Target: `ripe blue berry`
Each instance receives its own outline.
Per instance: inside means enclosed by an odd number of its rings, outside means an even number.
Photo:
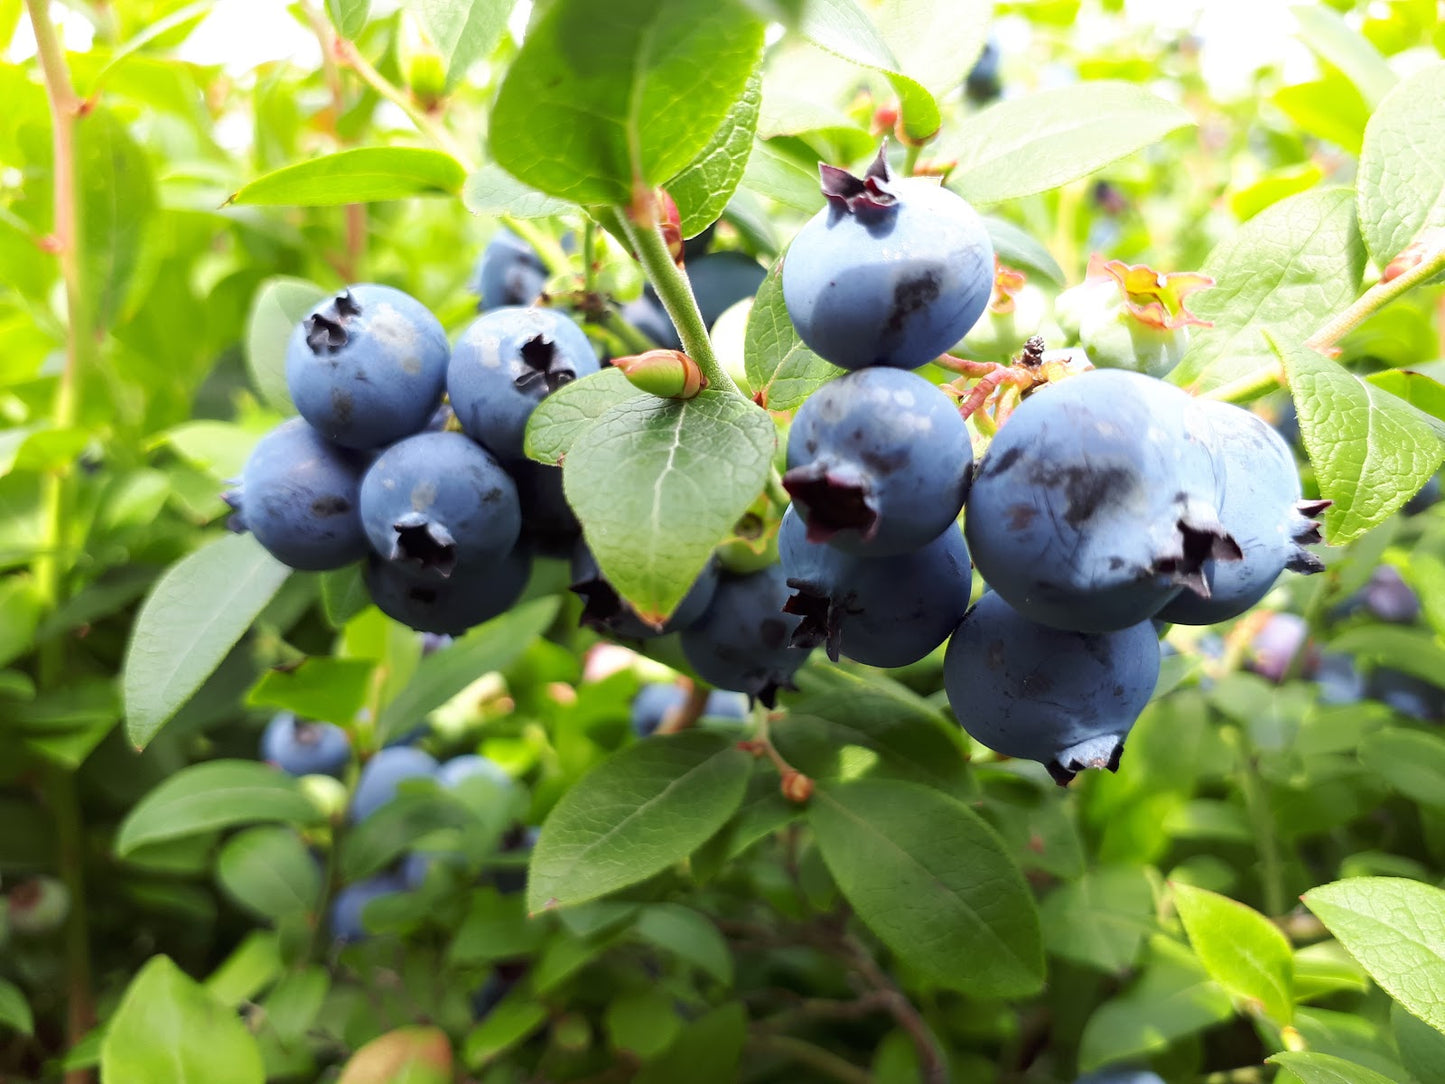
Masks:
[[[792,594],[784,609],[803,618],[791,640],[797,646],[824,646],[834,662],[841,654],[866,665],[897,668],[919,661],[942,643],[955,628],[968,608],[971,586],[971,566],[961,529],[951,524],[937,538],[914,552],[886,557],[855,557],[830,546],[808,542],[802,521],[791,507],[783,517],[779,533],[779,557]]]
[[[361,558],[367,549],[358,505],[363,464],[357,455],[329,444],[304,420],[297,418],[282,423],[259,441],[245,464],[239,491],[229,492],[224,499],[237,511],[232,526],[249,531],[276,558],[292,568],[305,571],[324,571],[343,567]]]
[[[348,814],[352,823],[358,823],[368,818],[396,796],[400,783],[406,780],[434,777],[438,769],[437,761],[424,751],[407,746],[393,746],[377,752],[362,768]]]
[[[498,791],[509,792],[516,788],[512,777],[501,765],[487,757],[475,754],[466,754],[449,759],[440,765],[436,777],[440,785],[448,789],[460,786],[467,780],[475,778],[488,780]]]
[[[702,679],[719,688],[748,694],[772,708],[779,688],[791,686],[792,675],[807,659],[810,650],[791,646],[790,640],[800,620],[782,610],[790,594],[781,565],[773,565],[763,570],[743,575],[723,575],[705,613],[681,634],[681,646],[686,659]]]
[[[348,448],[367,449],[380,447],[422,430],[437,407],[445,387],[449,349],[445,332],[435,316],[413,297],[391,287],[360,283],[319,304],[299,323],[288,344],[286,363],[287,386],[301,416],[332,442]]]
[[[1300,483],[1292,452],[1278,432],[1257,415],[1228,403],[1197,399],[1189,407],[1206,439],[1215,464],[1220,522],[1241,550],[1242,559],[1229,561],[1206,560],[1201,570],[1208,589],[1207,597],[1191,591],[1182,592],[1160,610],[1157,616],[1170,622],[1193,625],[1214,624],[1241,614],[1262,599],[1285,568],[1306,574],[1321,571],[1324,565],[1302,547],[1320,541],[1318,525],[1308,517],[1328,507],[1329,501],[1302,502]]]
[[[631,727],[639,738],[649,737],[671,715],[681,710],[687,701],[688,695],[682,687],[674,684],[651,684],[641,688],[631,704]]]
[[[415,574],[403,566],[373,556],[364,568],[363,577],[373,602],[387,615],[417,631],[459,636],[469,629],[505,612],[521,597],[530,576],[532,563],[531,550],[520,545],[498,561],[478,569],[460,569],[444,580]]]
[[[915,550],[938,538],[958,516],[972,481],[972,449],[969,433],[953,402],[943,392],[918,375],[897,369],[869,368],[826,383],[805,402],[794,419],[788,439],[787,472],[782,480],[807,528],[809,541],[825,542],[858,556],[886,556]]]
[[[515,546],[521,530],[521,512],[515,484],[490,453],[462,434],[451,432],[423,432],[394,444],[376,459],[362,481],[360,493],[361,518],[368,538],[375,553],[416,573],[450,576],[454,571],[479,571],[505,554]]]
[[[545,265],[529,244],[506,228],[498,228],[487,243],[474,271],[471,291],[479,296],[479,308],[483,310],[532,304],[544,290],[548,276]]]
[[[486,312],[466,328],[457,342],[445,377],[450,400],[464,432],[501,458],[511,460],[524,458],[523,440],[528,419],[538,403],[555,389],[600,369],[596,355],[584,332],[568,316],[550,309],[509,307]]]
[[[515,482],[521,511],[523,535],[539,554],[564,558],[570,554],[581,533],[580,524],[565,498],[561,468],[527,460],[515,460],[505,466]]]
[[[980,317],[989,301],[994,279],[994,252],[982,220],[965,200],[926,178],[892,179],[882,149],[862,180],[829,165],[820,165],[823,192],[829,204],[799,231],[783,260],[782,283],[787,311],[803,342],[825,359],[848,370],[880,365],[910,369],[925,364],[959,342]]]
[[[967,506],[966,534],[974,565],[994,590],[1029,619],[1060,628],[1093,633],[1125,629],[1156,614],[1183,589],[1207,598],[1206,561],[1239,559],[1242,552],[1220,521],[1215,463],[1203,435],[1190,429],[1190,397],[1180,389],[1141,374],[1097,369],[1039,389],[1015,410],[981,459]]]
[[[1066,631],[1035,624],[1014,610],[995,592],[987,592],[963,620],[950,642],[945,659],[944,675],[947,695],[960,724],[976,740],[1001,754],[1040,761],[1062,786],[1087,767],[1116,769],[1126,736],[1153,693],[1159,670],[1159,645],[1150,620],[1123,630],[1101,634]]]
[[[329,723],[299,721],[291,712],[277,714],[264,730],[261,742],[261,758],[292,776],[316,774],[340,776],[350,761],[350,740],[344,729]]]
[[[357,942],[365,939],[370,935],[361,919],[368,904],[377,899],[404,891],[407,887],[401,878],[393,874],[381,874],[349,885],[337,893],[330,910],[329,922],[332,938],[339,943]]]

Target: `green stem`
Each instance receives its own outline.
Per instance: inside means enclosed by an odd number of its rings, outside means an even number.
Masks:
[[[783,485],[781,476],[775,466],[769,470],[769,475],[766,485],[766,492],[770,501],[779,512],[785,511],[791,502],[791,497]]]
[[[619,338],[628,349],[638,354],[659,348],[651,339],[630,324],[619,313],[609,310],[602,320],[602,325]]]
[[[618,211],[616,218],[663,305],[677,329],[686,354],[697,363],[707,380],[710,389],[743,398],[742,394],[716,357],[688,278],[675,264],[657,225],[643,228],[631,222],[623,211]]]
[[[589,295],[597,293],[596,241],[597,226],[594,220],[588,216],[584,224],[582,253],[583,257],[583,277],[584,289]]]
[[[791,1036],[754,1033],[748,1037],[748,1046],[758,1053],[774,1055],[788,1059],[846,1084],[873,1084],[874,1078],[869,1072],[818,1046]]]
[[[1305,341],[1304,347],[1323,353],[1331,348],[1370,317],[1418,285],[1445,271],[1445,233],[1430,247],[1415,266],[1388,281],[1378,281],[1353,303],[1328,321]],[[1286,376],[1277,361],[1252,372],[1240,378],[1205,393],[1201,397],[1232,402],[1245,402],[1286,384]]]
[[[571,259],[556,240],[549,234],[535,225],[532,221],[504,213],[497,216],[500,223],[530,245],[536,251],[550,275],[558,275],[572,271],[572,263]]]
[[[81,258],[83,233],[76,173],[76,130],[83,106],[75,91],[47,0],[26,0],[51,115],[53,139],[53,235],[66,297],[67,350],[52,409],[53,422],[58,431],[72,428],[77,422],[82,378],[89,367],[95,336]],[[60,873],[71,897],[65,932],[67,999],[67,1047],[73,1047],[94,1024],[94,1015],[84,881],[84,829],[73,777],[56,768],[47,774],[46,794],[57,828]],[[63,601],[68,570],[65,533],[72,501],[73,471],[48,472],[43,483],[43,534],[34,565],[34,583],[43,607],[52,611]],[[64,639],[52,638],[40,651],[37,674],[42,689],[63,683]],[[87,1069],[66,1072],[65,1084],[85,1084],[92,1077]]]
[[[916,143],[911,143],[906,148],[903,172],[903,176],[910,176],[914,175],[922,150],[922,144]]]
[[[1239,783],[1255,838],[1259,859],[1265,914],[1272,919],[1282,915],[1287,908],[1283,868],[1273,816],[1258,768],[1256,755],[1246,735],[1236,727],[1223,732],[1227,742],[1234,748],[1238,756]]]

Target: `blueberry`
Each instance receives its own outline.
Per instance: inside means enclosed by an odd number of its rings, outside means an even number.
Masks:
[[[458,570],[445,580],[419,578],[403,566],[373,556],[364,568],[364,580],[373,601],[388,616],[418,631],[459,636],[471,628],[504,613],[521,597],[530,576],[532,560],[530,549],[519,546],[498,561],[482,569]]]
[[[789,434],[784,484],[807,528],[810,542],[827,542],[847,553],[877,557],[910,552],[936,539],[958,516],[972,480],[972,447],[968,430],[952,400],[924,378],[898,369],[870,368],[825,383],[799,408]]]
[[[1132,1069],[1119,1069],[1115,1068],[1088,1074],[1078,1079],[1074,1084],[1166,1084],[1163,1079],[1152,1071]]]
[[[728,250],[713,252],[698,258],[687,264],[686,271],[704,324],[711,329],[723,312],[744,299],[755,296],[767,274],[767,269],[752,257],[741,252]]]
[[[1367,685],[1365,677],[1356,667],[1353,657],[1342,653],[1321,652],[1313,675],[1317,686],[1320,702],[1331,705],[1355,704],[1367,696]]]
[[[449,351],[446,334],[434,315],[412,296],[391,287],[360,283],[319,304],[299,323],[288,344],[285,367],[288,389],[301,415],[330,441],[352,449],[377,448],[424,429],[438,405],[445,387]]]
[[[1445,691],[1436,685],[1409,674],[1387,667],[1379,667],[1371,673],[1366,686],[1369,697],[1385,704],[1397,712],[1420,721],[1439,721],[1445,718]]]
[[[1408,517],[1418,515],[1438,503],[1441,493],[1441,481],[1439,473],[1430,478],[1420,490],[1405,503],[1402,510],[1404,515]]]
[[[1305,652],[1298,672],[1306,676],[1312,675],[1319,655],[1308,641],[1308,624],[1303,618],[1291,613],[1273,613],[1268,616],[1255,632],[1249,646],[1249,656],[1246,661],[1247,669],[1275,683],[1284,682],[1297,655]]]
[[[682,710],[688,699],[686,691],[676,684],[650,684],[641,688],[631,704],[631,727],[638,738],[645,738],[654,733],[668,716]]]
[[[479,297],[479,309],[486,310],[509,306],[531,305],[543,293],[548,277],[547,269],[541,259],[529,244],[509,230],[499,227],[488,241],[478,262],[469,289]]]
[[[367,551],[359,508],[359,495],[363,464],[355,454],[331,445],[301,418],[285,421],[260,440],[245,463],[239,490],[228,493],[225,498],[236,511],[232,526],[249,531],[278,561],[303,572],[339,569],[359,559]]]
[[[435,775],[440,785],[448,789],[456,788],[469,779],[480,778],[488,780],[500,790],[510,792],[515,786],[512,777],[502,766],[487,757],[475,754],[466,754],[451,758],[442,764]]]
[[[364,476],[360,492],[361,520],[375,553],[416,573],[450,576],[455,570],[480,571],[515,547],[521,528],[521,510],[514,481],[487,451],[462,434],[451,432],[424,432],[398,442],[381,454]]]
[[[510,307],[488,311],[468,326],[456,343],[446,377],[447,390],[463,431],[503,459],[514,460],[524,458],[523,442],[527,420],[539,402],[557,388],[599,370],[596,354],[583,331],[568,316],[549,309]]]
[[[763,570],[743,575],[722,575],[706,612],[681,634],[681,646],[686,659],[701,678],[718,688],[745,693],[772,708],[779,688],[791,686],[792,676],[808,657],[809,650],[791,646],[790,641],[800,618],[782,612],[790,594],[781,565],[773,565]]]
[[[1040,761],[1062,786],[1085,768],[1117,769],[1126,736],[1153,693],[1159,670],[1159,646],[1152,624],[1146,619],[1127,629],[1099,634],[1059,630],[1036,624],[1012,609],[997,592],[987,592],[963,620],[948,646],[944,670],[946,693],[960,724],[975,739],[1001,754]]]
[[[470,791],[472,801],[481,799],[490,805],[494,800],[508,801],[516,785],[508,772],[490,758],[474,754],[464,754],[447,760],[440,765],[433,777],[443,789]],[[462,856],[454,851],[442,849],[435,851],[426,850],[411,852],[402,864],[402,876],[407,887],[415,889],[423,883],[432,865],[438,861],[458,865],[462,864]],[[471,785],[470,780],[481,779],[487,781],[481,788]]]
[[[1159,617],[1170,622],[1193,625],[1213,624],[1235,617],[1261,601],[1284,569],[1313,574],[1325,566],[1303,546],[1320,541],[1319,526],[1308,517],[1322,511],[1330,502],[1304,501],[1292,452],[1278,432],[1257,415],[1228,403],[1198,399],[1190,405],[1192,417],[1206,437],[1215,464],[1220,522],[1241,550],[1242,559],[1222,562],[1212,559],[1203,562],[1202,573],[1209,590],[1207,596],[1191,591],[1182,592],[1158,612]]]
[[[909,369],[925,364],[959,342],[981,316],[989,300],[994,280],[994,252],[980,216],[962,198],[927,178],[892,179],[882,150],[861,180],[833,166],[819,165],[828,205],[800,230],[785,256],[782,277],[785,305],[801,339],[822,358],[849,370],[882,364]]]
[[[865,558],[848,555],[833,547],[807,542],[805,526],[792,507],[784,514],[779,534],[779,557],[793,595],[784,609],[803,618],[791,640],[797,646],[824,646],[834,662],[841,654],[869,666],[900,667],[919,661],[942,643],[961,620],[968,607],[971,587],[971,566],[961,529],[951,524],[936,539],[914,552],[887,557]]]
[[[990,34],[981,53],[967,74],[964,85],[967,98],[976,104],[985,104],[999,97],[1002,92],[1000,73],[1001,52],[996,38]]]
[[[719,690],[713,690],[708,696],[703,711],[703,716],[720,720],[742,721],[747,719],[749,712],[749,705],[747,696],[741,693]]]
[[[434,777],[438,769],[437,761],[427,753],[409,746],[395,746],[379,750],[362,768],[353,794],[348,817],[354,824],[364,821],[396,796],[399,784],[405,780]]]
[[[369,935],[362,920],[365,907],[375,899],[405,891],[407,885],[394,874],[381,874],[349,885],[338,892],[332,904],[329,921],[332,938],[339,943],[362,941]]]
[[[644,622],[633,607],[621,597],[602,575],[590,550],[580,540],[573,550],[571,566],[572,580],[571,590],[585,602],[579,624],[615,638],[634,640],[643,640],[683,630],[696,622],[709,605],[718,582],[719,570],[716,561],[709,562],[660,629],[655,629]]]
[[[968,503],[966,534],[974,565],[994,590],[1029,619],[1071,631],[1104,632],[1125,629],[1157,613],[1183,589],[1207,597],[1206,561],[1241,557],[1240,549],[1220,522],[1214,459],[1203,436],[1189,430],[1191,396],[1155,378],[1118,370],[1097,370],[1074,375],[1039,389],[1013,412],[980,462]]]
[[[1381,565],[1373,570],[1369,581],[1360,593],[1360,600],[1366,610],[1377,619],[1386,622],[1402,624],[1413,624],[1418,618],[1421,611],[1420,600],[1395,567],[1390,565]]]
[[[666,311],[653,293],[645,291],[643,295],[623,306],[621,310],[622,317],[637,330],[643,333],[660,348],[682,350],[682,343],[677,331]]]
[[[260,757],[290,775],[297,776],[319,774],[339,777],[350,762],[350,739],[344,730],[330,723],[298,721],[292,713],[280,713],[273,718],[263,732]]]
[[[538,553],[548,556],[567,557],[581,534],[580,524],[565,498],[561,468],[526,460],[518,460],[506,464],[516,486],[522,517],[522,532]]]
[[[491,873],[490,879],[500,893],[506,895],[522,893],[526,887],[527,863],[540,835],[540,829],[536,827],[523,828],[518,826],[504,836],[501,848],[501,859]]]

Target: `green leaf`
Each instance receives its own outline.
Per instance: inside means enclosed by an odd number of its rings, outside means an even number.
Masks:
[[[569,213],[575,209],[572,203],[546,195],[525,185],[494,164],[488,163],[468,176],[462,191],[463,205],[474,214],[488,216],[507,214],[523,219],[549,217]]]
[[[115,853],[123,858],[142,845],[247,823],[278,821],[307,824],[317,821],[319,815],[296,779],[257,761],[215,760],[195,764],[174,773],[137,803],[121,824],[115,841]]]
[[[677,903],[660,903],[647,906],[639,913],[632,930],[636,936],[664,949],[708,974],[722,984],[731,986],[733,979],[733,960],[726,941],[713,922],[697,910]]]
[[[904,74],[905,70],[869,17],[854,0],[814,0],[803,7],[796,28],[801,35],[824,50],[852,63],[881,72],[888,78],[900,101],[900,115],[909,137],[921,141],[935,135],[941,123],[941,115],[932,94],[916,80]],[[906,26],[900,29],[900,36],[912,39]]]
[[[1045,899],[1040,911],[1046,946],[1050,954],[1110,973],[1119,973],[1135,965],[1146,938],[1156,927],[1154,892],[1145,871],[1136,867],[1107,867],[1089,872],[1078,880],[1062,885]]]
[[[563,795],[544,823],[532,857],[528,881],[528,909],[534,913],[548,907],[582,903],[649,878],[686,857],[719,829],[740,806],[751,765],[750,758],[725,736],[707,731],[690,731],[629,746],[596,766]]]
[[[1419,1084],[1445,1084],[1445,1035],[1426,1024],[1397,1003],[1392,1003],[1390,1016],[1393,1033],[1402,1063]]]
[[[1399,369],[1369,374],[1366,378],[1370,383],[1404,400],[1425,413],[1445,422],[1445,385],[1423,373]]]
[[[245,348],[247,368],[253,384],[264,400],[277,411],[287,415],[295,413],[285,376],[285,355],[291,334],[302,318],[328,295],[328,291],[309,281],[286,277],[274,277],[264,281],[256,292],[247,318]]]
[[[1340,1057],[1313,1051],[1286,1051],[1269,1056],[1266,1061],[1289,1071],[1304,1084],[1396,1084],[1390,1078]]]
[[[773,423],[765,411],[735,396],[707,390],[692,400],[676,401],[644,396],[619,403],[609,408],[564,459],[564,492],[582,525],[587,542],[604,576],[644,619],[660,621],[672,612],[708,561],[713,550],[762,491],[771,463],[776,437]]]
[[[260,992],[272,984],[282,972],[284,965],[281,957],[279,936],[275,931],[252,930],[205,981],[205,988],[223,1004],[238,1006],[244,1002],[254,1000]]]
[[[1335,188],[1308,192],[1283,200],[1260,213],[1213,249],[1201,270],[1215,279],[1215,286],[1190,297],[1194,314],[1214,325],[1208,328],[1193,328],[1188,352],[1170,379],[1198,394],[1275,363],[1275,357],[1261,331],[1269,328],[1283,341],[1303,342],[1331,314],[1356,300],[1365,261],[1349,190]]]
[[[34,1023],[33,1013],[23,991],[7,980],[0,979],[0,1026],[5,1026],[26,1036],[33,1035]]]
[[[685,1026],[669,1049],[660,1057],[644,1066],[634,1080],[636,1084],[673,1084],[685,1080],[692,1084],[732,1084],[739,1079],[738,1070],[746,1038],[747,1013],[743,1005],[734,1001],[718,1006]]]
[[[528,457],[543,463],[554,465],[560,464],[580,436],[588,430],[612,407],[623,402],[650,398],[632,385],[619,369],[609,368],[563,386],[545,397],[528,419],[524,449]]]
[[[1409,1011],[1439,1031],[1445,1031],[1445,891],[1418,882],[1401,878],[1365,877],[1339,881],[1310,890],[1301,898],[1340,942],[1361,963],[1376,983]]]
[[[250,535],[230,535],[193,552],[167,571],[144,602],[134,624],[124,664],[123,682],[127,735],[137,748],[143,748],[213,672],[292,572],[273,557]]]
[[[263,919],[278,920],[294,915],[304,915],[315,909],[320,899],[323,885],[321,869],[298,834],[290,827],[264,826],[240,832],[226,842],[217,858],[216,875],[221,887],[242,907]]]
[[[1272,1020],[1281,1026],[1289,1024],[1293,1015],[1293,952],[1281,930],[1262,915],[1242,903],[1188,884],[1173,884],[1174,903],[1196,954],[1214,979],[1237,995],[1258,1003]]]
[[[1440,424],[1414,407],[1360,379],[1331,359],[1282,339],[1273,346],[1286,372],[1296,405],[1302,438],[1314,468],[1321,495],[1335,503],[1325,515],[1325,539],[1331,544],[1346,544],[1387,519],[1424,485],[1445,460]]]
[[[536,951],[544,931],[544,922],[529,919],[525,912],[524,903],[519,894],[502,895],[492,888],[480,888],[470,893],[470,907],[465,918],[457,927],[447,955],[450,964],[473,965],[512,959]]]
[[[998,259],[1007,266],[1042,277],[1061,289],[1066,283],[1065,273],[1045,246],[1030,234],[1006,219],[993,215],[982,215],[982,219],[987,229]]]
[[[247,696],[249,706],[272,707],[291,712],[304,718],[329,722],[344,726],[351,725],[366,702],[376,665],[375,660],[317,656],[305,658],[293,668],[268,670]]]
[[[681,230],[684,237],[691,237],[701,232],[720,216],[744,175],[754,141],[761,100],[761,67],[750,75],[742,93],[708,143],[687,166],[667,182],[666,188],[678,208]]]
[[[407,1026],[388,1031],[367,1043],[353,1054],[335,1084],[452,1084],[455,1078],[451,1044],[445,1032],[435,1026]]]
[[[328,624],[333,628],[340,629],[368,608],[372,603],[362,575],[360,563],[342,569],[320,573],[318,577],[322,604]]]
[[[481,824],[478,815],[453,792],[438,789],[434,783],[418,781],[403,784],[393,799],[346,834],[339,851],[340,868],[349,882],[378,873],[414,845],[418,839],[442,829],[464,829]],[[496,834],[500,834],[502,824],[498,822]]]
[[[511,0],[406,0],[406,6],[417,15],[443,59],[446,72],[445,88],[450,92],[464,76],[473,63],[491,51],[505,26],[514,4]]]
[[[424,195],[457,195],[466,180],[465,168],[450,155],[430,149],[406,147],[367,147],[341,151],[278,169],[247,184],[229,198],[228,203],[268,205],[325,206],[384,201]]]
[[[131,983],[108,1025],[101,1053],[101,1077],[109,1084],[263,1084],[266,1074],[258,1047],[237,1015],[179,969],[167,956],[154,956]]]
[[[750,191],[769,198],[789,209],[809,215],[821,208],[824,203],[816,170],[785,153],[773,142],[762,140],[756,142],[745,171],[743,185]]]
[[[342,38],[353,39],[359,35],[366,24],[371,0],[326,0],[327,13]]]
[[[1305,133],[1336,145],[1348,153],[1357,155],[1362,147],[1364,132],[1370,118],[1370,110],[1359,90],[1341,73],[1326,69],[1318,79],[1279,88],[1272,97],[1274,104],[1297,126]]]
[[[946,4],[934,0],[884,0],[873,9],[873,18],[881,35],[903,71],[937,97],[955,89],[983,48],[994,5],[992,0],[950,0]]]
[[[376,730],[377,741],[382,743],[422,722],[429,713],[449,700],[483,674],[507,668],[552,624],[561,603],[559,599],[549,596],[521,604],[473,629],[449,646],[422,658],[412,679],[382,711]]]
[[[1366,768],[1382,777],[1394,790],[1423,805],[1445,806],[1445,740],[1431,733],[1400,728],[1387,728],[1368,735],[1360,749],[1360,758]]]
[[[1234,1012],[1228,995],[1208,977],[1188,949],[1160,934],[1151,940],[1151,958],[1139,981],[1126,993],[1099,1006],[1089,1018],[1080,1041],[1079,1068],[1087,1072],[1120,1061],[1138,1059],[1167,1049],[1172,1043],[1230,1019]]]
[[[325,1001],[331,987],[330,973],[321,965],[311,965],[287,973],[269,993],[263,1005],[267,1020],[284,1046],[291,1045],[302,1040],[310,1029]]]
[[[673,997],[662,989],[648,988],[632,993],[623,993],[610,999],[604,1017],[606,1030],[613,1050],[624,1056],[646,1061],[664,1052],[681,1030],[682,1022],[677,1014]]]
[[[787,697],[789,712],[771,731],[784,757],[806,774],[817,776],[836,775],[850,748],[865,749],[908,777],[945,789],[958,786],[965,774],[965,757],[958,729],[924,699],[896,681],[878,673],[856,673],[830,667],[805,668],[796,676],[799,694]]]
[[[1359,91],[1370,108],[1375,108],[1399,81],[1386,60],[1367,38],[1350,27],[1340,15],[1326,6],[1313,4],[1295,4],[1289,9],[1298,22],[1301,38],[1318,58],[1342,72]]]
[[[83,224],[83,273],[96,326],[106,329],[120,320],[141,262],[146,231],[156,209],[156,194],[150,161],[119,119],[108,109],[100,106],[81,119],[77,127],[75,168]]]
[[[923,785],[889,780],[864,779],[842,784],[818,783],[807,814],[823,857],[839,888],[861,918],[902,961],[936,983],[986,999],[1022,996],[1039,991],[1045,975],[1039,918],[1028,886],[991,828],[966,806]]]
[[[1445,136],[1439,123],[1439,102],[1445,99],[1445,62],[1426,67],[1398,84],[1382,101],[1366,127],[1356,183],[1360,223],[1370,254],[1382,268],[1427,228],[1445,227],[1445,176],[1439,165],[1445,158]]]
[[[582,204],[628,205],[636,189],[661,185],[697,158],[742,95],[762,50],[764,24],[739,4],[714,0],[613,0],[602,19],[593,0],[558,0],[531,26],[498,91],[488,127],[491,159],[518,179],[544,193]]]
[[[1110,81],[1094,81],[1038,92],[999,103],[963,121],[946,136],[938,154],[957,159],[957,166],[949,175],[948,186],[971,202],[988,204],[1046,191],[1087,175],[1142,148],[1155,144],[1170,132],[1196,123],[1188,112],[1134,84]]]
[[[815,390],[830,379],[842,374],[843,370],[824,360],[808,348],[798,335],[785,306],[781,281],[783,260],[778,260],[759,288],[748,317],[745,344],[746,375],[756,401],[770,410],[783,411],[795,409]]]
[[[463,1061],[472,1069],[480,1068],[528,1037],[544,1024],[548,1017],[547,1008],[535,999],[524,986],[518,986],[498,1003],[481,1023],[467,1034],[463,1048]]]

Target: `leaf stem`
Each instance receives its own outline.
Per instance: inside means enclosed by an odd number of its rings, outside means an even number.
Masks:
[[[51,410],[56,430],[72,429],[77,420],[80,389],[95,338],[81,259],[83,232],[76,164],[77,124],[88,108],[76,94],[47,0],[26,0],[52,120],[53,156],[53,240],[64,284],[67,328],[66,357]],[[59,869],[72,901],[64,933],[67,977],[67,1048],[73,1047],[94,1024],[90,955],[84,889],[84,830],[73,777],[60,767],[47,772],[46,794],[56,825],[60,851]],[[63,469],[47,473],[43,481],[43,535],[34,566],[34,582],[43,608],[53,611],[63,599],[67,569],[64,544],[74,471]],[[38,678],[43,689],[63,681],[64,639],[53,638],[39,651]],[[92,1078],[88,1069],[74,1069],[65,1073],[66,1084],[84,1084]]]
[[[541,259],[549,274],[557,275],[572,271],[572,260],[561,246],[550,234],[539,228],[530,220],[517,217],[507,213],[503,213],[496,216],[500,224],[508,229],[531,246]]]
[[[1426,245],[1418,262],[1393,278],[1379,280],[1349,306],[1333,317],[1312,334],[1302,345],[1324,354],[1371,316],[1418,285],[1445,271],[1445,231],[1431,234],[1432,243]],[[1233,402],[1245,402],[1287,384],[1286,376],[1278,362],[1273,362],[1242,377],[1204,393],[1200,397]]]
[[[332,36],[327,22],[314,5],[303,0],[301,11],[320,46],[324,80],[330,93],[334,115],[338,120],[345,111],[345,89],[334,51],[330,46]],[[344,209],[346,243],[341,265],[338,269],[343,279],[351,283],[358,279],[360,265],[364,258],[367,238],[367,208],[365,204],[349,204]],[[345,146],[347,141],[341,139],[332,126],[339,145]]]
[[[628,220],[625,209],[618,209],[616,219],[679,333],[685,353],[697,363],[707,380],[710,389],[743,398],[741,392],[716,357],[688,278],[673,261],[658,226],[640,227]]]
[[[1238,782],[1253,829],[1259,858],[1264,912],[1271,920],[1280,917],[1287,908],[1284,876],[1275,824],[1259,771],[1256,755],[1246,735],[1239,728],[1230,728],[1223,732],[1226,742],[1234,748],[1238,756]]]
[[[791,497],[783,485],[781,476],[776,467],[771,467],[766,484],[766,492],[770,501],[779,512],[785,511],[791,505]]]

